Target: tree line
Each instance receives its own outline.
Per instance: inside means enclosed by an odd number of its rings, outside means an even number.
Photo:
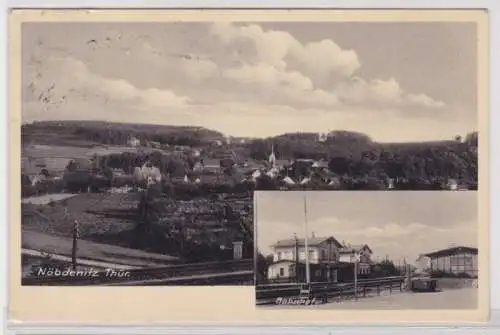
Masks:
[[[42,141],[47,137],[47,134],[52,134],[53,144],[57,144],[57,139],[71,139],[96,143],[112,145],[126,145],[132,136],[144,142],[152,141],[170,145],[195,146],[203,146],[211,143],[216,139],[222,139],[224,136],[219,132],[200,127],[180,126],[170,126],[143,124],[136,124],[116,123],[96,121],[43,121],[22,125],[21,130],[22,140],[24,143]]]

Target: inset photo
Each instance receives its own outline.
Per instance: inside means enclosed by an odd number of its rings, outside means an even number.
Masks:
[[[417,309],[478,309],[478,302],[479,250],[477,192],[355,192],[351,191],[339,192],[305,191],[301,192],[255,192],[256,290],[256,305],[269,308],[312,307],[323,309],[396,309],[400,310]]]

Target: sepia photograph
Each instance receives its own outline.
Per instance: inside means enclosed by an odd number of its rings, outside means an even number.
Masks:
[[[478,213],[476,192],[368,192],[331,192],[308,191],[304,192],[255,192],[256,219],[255,223],[256,239],[256,303],[258,307],[281,308],[293,308],[398,310],[439,309],[452,310],[456,309],[473,310],[478,308]]]
[[[22,285],[254,285],[254,244],[273,241],[254,241],[254,191],[325,191],[325,197],[344,197],[326,191],[365,190],[473,191],[478,189],[477,31],[475,22],[248,22],[23,22],[21,30],[21,195]],[[350,282],[349,264],[330,276]],[[388,272],[392,284],[397,285],[407,269]],[[353,245],[367,243],[364,250],[380,252],[373,243],[364,239],[351,241]],[[275,239],[304,238],[301,229]],[[333,239],[334,250],[351,248]],[[436,250],[448,248],[447,240],[435,244]],[[402,200],[409,195],[398,193],[389,197]],[[348,199],[357,204],[361,192]],[[416,255],[408,253],[406,262],[412,263]],[[448,197],[438,192],[427,197]],[[421,254],[431,251],[422,245]],[[373,194],[373,198],[388,196]]]

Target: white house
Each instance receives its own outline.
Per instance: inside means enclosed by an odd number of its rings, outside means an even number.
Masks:
[[[279,240],[272,246],[273,250],[273,262],[268,269],[268,279],[274,279],[292,277],[295,275],[294,265],[298,262],[304,264],[306,259],[305,244],[304,238],[290,238],[292,239]],[[343,246],[333,237],[313,237],[308,238],[308,256],[310,264],[318,265],[324,263],[334,264],[338,262],[338,250]]]
[[[146,162],[142,167],[136,167],[135,166],[133,175],[136,182],[148,181],[147,182],[148,184],[152,184],[161,182],[162,178],[161,172],[160,171],[158,167],[153,166],[150,162]]]
[[[131,146],[135,147],[140,146],[141,143],[140,140],[133,136],[132,136],[128,139],[127,143],[130,147]]]

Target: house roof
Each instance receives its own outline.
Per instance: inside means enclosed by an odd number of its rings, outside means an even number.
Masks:
[[[304,238],[299,238],[295,239],[293,238],[289,238],[291,239],[286,239],[277,241],[272,247],[278,248],[281,247],[294,247],[296,242],[298,246],[304,246],[305,242]],[[334,244],[335,244],[339,247],[343,246],[332,236],[333,237],[312,237],[308,238],[308,246],[316,246],[328,240],[333,240]]]
[[[356,245],[346,246],[342,247],[339,251],[341,253],[350,253],[359,251],[363,249],[363,248],[367,248],[372,254],[373,252],[369,246],[365,244],[360,244],[362,245]]]
[[[476,248],[461,246],[456,246],[458,247],[453,247],[433,252],[425,254],[423,254],[423,256],[432,257],[430,258],[434,257],[447,256],[462,253],[471,253],[477,255],[478,253],[478,249]]]

